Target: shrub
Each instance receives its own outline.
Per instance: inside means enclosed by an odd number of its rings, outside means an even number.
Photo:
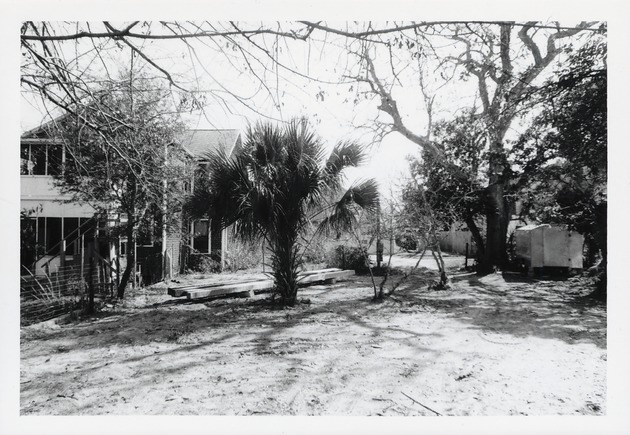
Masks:
[[[191,272],[204,273],[202,274],[213,273],[217,273],[221,271],[221,263],[213,258],[209,255],[199,254],[195,254],[190,256],[188,267]]]
[[[258,266],[262,264],[262,248],[261,244],[246,244],[236,239],[231,241],[228,245],[228,250],[225,251],[225,270],[233,272],[240,270],[250,269]]]
[[[324,263],[328,262],[330,255],[330,240],[320,236],[321,237],[315,237],[309,244],[304,251],[303,260],[306,263],[315,264]]]
[[[417,241],[413,235],[409,234],[401,234],[396,237],[396,244],[403,249],[408,252],[417,250]]]
[[[328,267],[335,267],[343,269],[350,269],[354,270],[358,273],[363,273],[368,272],[367,253],[365,248],[354,246],[339,245],[335,247],[328,261]]]

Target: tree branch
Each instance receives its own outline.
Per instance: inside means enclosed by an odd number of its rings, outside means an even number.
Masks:
[[[442,156],[442,151],[433,143],[429,140],[427,136],[421,136],[414,133],[405,126],[397,106],[396,102],[377,76],[374,65],[366,51],[362,57],[366,60],[368,77],[367,80],[371,87],[373,92],[377,94],[381,99],[381,103],[378,107],[379,110],[390,115],[393,120],[392,129],[402,134],[407,138],[432,154],[437,157]]]

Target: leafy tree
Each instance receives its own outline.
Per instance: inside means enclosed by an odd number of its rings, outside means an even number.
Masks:
[[[173,180],[181,179],[184,157],[182,149],[176,145],[176,136],[183,127],[165,91],[158,88],[152,80],[130,74],[118,81],[107,81],[92,98],[82,100],[82,104],[73,108],[74,115],[67,116],[56,126],[65,139],[66,161],[64,170],[57,176],[56,183],[63,193],[70,194],[72,201],[90,204],[97,210],[107,215],[121,217],[117,226],[110,228],[115,235],[121,234],[127,238],[128,243],[127,264],[118,288],[118,297],[122,298],[131,275],[135,268],[135,243],[141,222],[150,216],[164,219],[163,210],[168,209],[167,215],[174,219],[177,211],[182,185]]]
[[[305,120],[294,120],[282,128],[269,123],[259,123],[249,129],[242,150],[230,157],[221,152],[208,155],[209,166],[206,181],[196,188],[187,206],[192,214],[200,217],[205,215],[217,220],[223,229],[233,225],[235,235],[246,240],[265,240],[272,254],[271,261],[275,285],[283,304],[292,305],[296,302],[299,271],[305,246],[301,242],[301,237],[306,233],[314,215],[319,214],[325,216],[319,225],[319,232],[343,231],[357,224],[356,210],[373,211],[378,203],[377,184],[372,180],[356,183],[344,192],[337,201],[330,203],[327,199],[342,192],[343,169],[361,164],[363,159],[362,148],[355,143],[347,142],[338,144],[326,161],[323,143],[310,129]]]
[[[572,54],[556,79],[548,82],[542,95],[545,101],[544,109],[536,118],[533,125],[515,146],[516,154],[515,162],[521,169],[521,178],[515,186],[521,189],[526,215],[539,221],[565,224],[586,236],[592,262],[595,253],[601,252],[602,260],[599,267],[605,271],[607,260],[607,89],[606,44],[602,39],[595,39]]]
[[[480,227],[484,220],[486,209],[484,185],[487,178],[485,174],[487,167],[484,145],[485,141],[483,125],[471,110],[453,119],[436,124],[433,142],[443,151],[444,159],[435,159],[427,150],[418,158],[410,158],[410,172],[412,178],[403,191],[403,201],[408,211],[415,210],[419,212],[429,207],[434,218],[445,229],[458,222],[465,222],[477,245],[478,262],[482,261],[484,254],[484,228]]]

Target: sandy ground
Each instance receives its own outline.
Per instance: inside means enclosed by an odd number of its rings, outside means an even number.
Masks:
[[[21,415],[166,414],[232,415],[549,415],[606,414],[606,306],[585,299],[578,281],[525,281],[515,276],[490,275],[481,279],[468,275],[453,279],[452,289],[441,291],[428,290],[427,282],[432,272],[425,270],[402,285],[394,296],[381,303],[371,303],[372,288],[368,276],[330,285],[316,285],[300,290],[301,305],[283,310],[271,307],[264,293],[253,298],[185,302],[165,296],[165,286],[136,291],[124,304],[110,308],[93,318],[66,324],[45,323],[21,329]]]

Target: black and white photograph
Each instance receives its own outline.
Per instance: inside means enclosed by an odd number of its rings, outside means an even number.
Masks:
[[[104,4],[86,20],[58,11],[49,18],[30,7],[16,14],[5,32],[14,44],[2,50],[15,70],[11,80],[11,139],[3,144],[4,217],[14,223],[5,249],[6,305],[7,379],[1,433],[441,433],[627,433],[627,354],[622,340],[629,285],[623,278],[624,256],[607,255],[629,237],[623,206],[628,197],[628,177],[612,182],[608,172],[621,172],[625,134],[608,139],[611,99],[620,100],[608,83],[624,77],[628,53],[613,52],[621,23],[610,6],[605,13],[557,14],[538,6],[521,19],[525,5],[491,18],[425,14],[418,3],[390,17],[379,3],[367,19],[356,2],[343,5],[338,19],[329,1],[324,15],[313,2],[287,18],[280,8],[259,15],[223,4],[213,19],[211,6],[184,2],[185,13],[130,15],[146,20],[110,19]],[[121,416],[134,418],[128,427],[118,423]]]

